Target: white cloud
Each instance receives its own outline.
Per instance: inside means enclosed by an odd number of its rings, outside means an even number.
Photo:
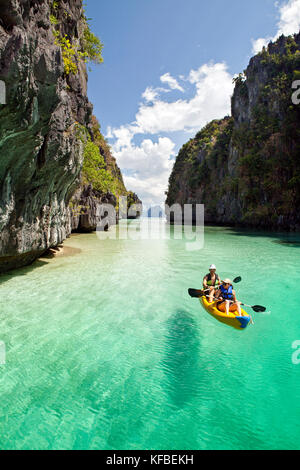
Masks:
[[[147,87],[142,96],[146,101],[150,103],[155,101],[159,95],[159,94],[158,90],[151,87]]]
[[[157,100],[161,93],[168,93],[172,90],[160,87],[155,88],[151,87],[147,87],[143,94],[142,93],[142,98],[143,98],[149,103],[153,102]]]
[[[145,206],[149,206],[160,205],[163,209],[164,205],[165,196],[164,194],[167,189],[168,185],[168,180],[170,172],[166,172],[158,177],[156,176],[154,177],[150,176],[147,178],[142,180],[137,176],[123,176],[124,182],[127,188],[129,188],[136,192],[142,201]]]
[[[230,97],[233,91],[232,76],[227,70],[226,64],[218,64],[207,64],[202,66],[197,70],[192,70],[189,75],[188,81],[196,87],[196,93],[191,99],[169,102],[158,100],[151,106],[142,104],[139,108],[134,125],[135,133],[150,134],[155,134],[163,132],[190,131],[195,129],[199,129],[209,121],[216,118],[221,118],[230,112]]]
[[[166,83],[172,90],[178,90],[182,92],[184,92],[184,89],[181,87],[176,79],[169,74],[171,73],[166,73],[160,77],[160,79],[162,83]]]
[[[252,51],[255,55],[262,51],[262,50],[264,46],[266,47],[273,38],[271,37],[267,37],[269,38],[260,38],[256,40],[252,40]]]
[[[139,147],[131,143],[124,147],[118,152],[113,153],[115,156],[124,173],[124,181],[126,186],[138,194],[145,204],[161,204],[164,199],[164,192],[167,188],[169,175],[173,165],[171,158],[174,154],[174,149],[175,145],[172,140],[166,137],[159,137],[158,142],[154,142],[150,139],[144,139]]]
[[[140,103],[135,122],[113,129],[109,128],[109,135],[114,137],[113,150],[117,161],[125,175],[124,180],[128,188],[134,190],[146,204],[162,204],[165,198],[164,193],[167,188],[168,180],[173,164],[171,159],[174,155],[175,143],[168,137],[160,137],[160,133],[191,132],[196,132],[212,119],[221,118],[230,113],[230,98],[233,91],[232,76],[228,71],[225,63],[210,63],[202,66],[195,70],[191,70],[185,80],[194,86],[194,95],[188,99],[182,99],[169,102],[162,100],[159,96],[159,91],[167,91],[163,89],[154,89],[148,86],[143,95],[147,103]],[[157,142],[149,138],[144,139],[139,146],[134,143],[134,139],[137,134],[146,135],[157,135]]]
[[[137,175],[139,175],[142,179],[146,178],[150,175],[154,176],[158,176],[165,171],[169,171],[172,164],[170,158],[174,153],[174,149],[175,145],[169,137],[159,137],[158,142],[154,142],[150,139],[144,139],[141,144],[137,146],[131,142],[130,144],[123,147],[117,152],[113,153],[117,159],[118,163],[125,172],[132,172]]]
[[[300,26],[300,0],[290,0],[280,8],[280,13],[281,17],[278,26],[279,26],[278,35],[279,37],[281,34],[288,35],[299,32]]]
[[[270,41],[274,41],[283,34],[286,35],[290,35],[299,32],[300,26],[300,0],[289,0],[280,6],[277,2],[276,4],[279,8],[279,12],[280,18],[277,24],[277,34],[273,37],[260,38],[256,40],[252,40],[252,51],[256,54],[262,50],[263,46],[267,46]]]

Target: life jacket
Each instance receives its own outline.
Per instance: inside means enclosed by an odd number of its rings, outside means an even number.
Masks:
[[[216,278],[214,285],[212,282],[212,277],[210,273],[208,274],[207,275],[207,285],[209,286],[213,286],[220,285],[220,278],[218,274],[216,272],[215,276]]]
[[[224,300],[233,300],[233,286],[231,286],[227,289],[226,290],[222,284],[220,287],[221,295]]]

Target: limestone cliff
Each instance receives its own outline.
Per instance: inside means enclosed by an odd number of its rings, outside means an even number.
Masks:
[[[1,89],[6,88],[6,104],[0,104],[0,273],[29,263],[50,248],[59,244],[70,235],[72,230],[92,231],[97,223],[100,203],[108,201],[116,206],[118,195],[128,195],[118,166],[92,117],[92,106],[87,99],[87,83],[86,60],[101,62],[102,44],[90,31],[81,0],[0,0],[0,79]]]
[[[0,107],[0,193],[1,197],[0,214],[0,271],[28,263],[49,248],[61,242],[70,234],[71,224],[68,206],[73,193],[78,185],[83,156],[83,145],[76,135],[76,125],[89,126],[92,109],[87,97],[87,78],[85,64],[79,63],[76,75],[66,74],[61,47],[56,44],[50,19],[52,1],[0,0],[0,78],[6,85],[6,105]],[[62,1],[59,14],[63,15],[61,23],[61,34],[72,38],[74,42],[79,41],[82,18],[82,0]]]
[[[83,166],[80,186],[71,200],[70,205],[72,216],[72,230],[79,232],[89,232],[98,229],[106,229],[113,225],[119,220],[120,212],[122,217],[137,218],[130,216],[130,206],[142,203],[136,195],[126,189],[121,172],[106,140],[103,136],[101,132],[99,123],[93,115],[91,122],[88,139],[84,134],[82,139],[84,144]],[[105,216],[107,213],[105,206],[108,204],[114,206],[116,214],[114,215],[110,213],[109,217]],[[126,208],[121,199],[121,207],[119,207],[121,197],[128,199],[127,200]],[[108,224],[101,224],[104,218],[108,219]]]
[[[204,203],[206,223],[246,226],[284,230],[300,230],[299,204],[300,200],[300,127],[300,106],[292,103],[292,83],[300,77],[300,34],[293,37],[281,37],[276,43],[272,43],[259,54],[252,58],[246,71],[235,79],[235,88],[232,100],[232,116],[210,123],[203,129],[180,150],[169,181],[167,204]]]

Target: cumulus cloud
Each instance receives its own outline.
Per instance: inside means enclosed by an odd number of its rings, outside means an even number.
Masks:
[[[171,159],[174,155],[174,151],[175,145],[169,137],[160,137],[156,143],[149,139],[144,139],[139,147],[132,143],[120,149],[120,151],[115,153],[116,158],[124,173],[124,181],[126,186],[137,193],[142,199],[144,204],[150,205],[163,202],[164,196],[164,192],[167,188],[168,180],[172,167],[173,163]]]
[[[151,102],[155,101],[159,95],[159,94],[158,90],[151,87],[147,87],[142,96],[146,101],[150,103]]]
[[[252,51],[255,55],[262,51],[262,50],[264,46],[266,47],[273,38],[272,37],[269,37],[265,38],[259,38],[255,40],[252,40]]]
[[[182,92],[184,92],[184,89],[181,87],[176,79],[169,74],[171,73],[166,73],[160,77],[160,79],[162,83],[166,83],[172,90],[178,90]]]
[[[280,8],[280,17],[278,35],[279,37],[281,34],[288,35],[299,32],[300,26],[300,0],[290,0]]]
[[[142,93],[142,98],[144,98],[146,102],[150,103],[156,101],[162,93],[168,93],[172,90],[160,87],[155,88],[151,87],[147,87],[143,94]]]
[[[277,26],[277,34],[273,37],[260,38],[252,41],[253,51],[256,54],[262,50],[263,46],[267,46],[270,41],[274,41],[283,34],[286,35],[290,35],[299,32],[300,26],[300,0],[289,0],[280,6],[277,3],[276,6],[279,6],[279,13],[280,17]]]
[[[217,118],[221,118],[230,112],[230,97],[233,91],[232,76],[228,71],[225,63],[218,63],[216,64],[205,64],[196,70],[192,70],[188,77],[188,81],[195,86],[195,93],[190,99],[168,102],[158,99],[151,105],[142,103],[139,107],[135,122],[121,128],[111,130],[111,133],[119,140],[123,141],[130,133],[133,138],[133,134],[158,134],[164,132],[191,131],[198,130],[211,120]]]
[[[169,176],[173,163],[175,144],[169,137],[161,137],[161,133],[174,133],[184,131],[190,133],[196,132],[212,119],[221,118],[230,113],[230,98],[233,91],[232,76],[228,71],[226,64],[222,63],[211,63],[203,65],[196,70],[192,70],[184,80],[194,86],[194,92],[189,98],[176,100],[169,102],[163,100],[160,96],[160,92],[167,90],[148,87],[143,94],[146,103],[140,103],[134,122],[122,126],[118,128],[109,128],[108,135],[115,140],[112,145],[115,156],[124,174],[124,180],[128,187],[137,192],[144,202],[155,204],[163,202]],[[133,142],[138,134],[148,136],[138,145]],[[168,73],[162,77],[167,77],[170,86],[169,76],[173,79]],[[151,135],[156,136],[152,140]],[[173,90],[175,86],[173,82]]]
[[[166,191],[169,177],[169,172],[166,172],[158,177],[153,177],[149,176],[147,179],[142,180],[135,176],[124,176],[124,182],[127,187],[132,189],[138,194],[142,201],[145,207],[149,207],[155,205],[160,205],[163,209],[164,203],[164,192]]]
[[[175,145],[171,139],[167,137],[160,137],[157,142],[154,142],[150,139],[144,139],[139,147],[132,143],[123,147],[117,152],[114,153],[115,156],[123,171],[133,173],[143,179],[147,178],[149,175],[157,177],[162,173],[169,171],[172,164],[170,159],[174,154],[174,149]]]

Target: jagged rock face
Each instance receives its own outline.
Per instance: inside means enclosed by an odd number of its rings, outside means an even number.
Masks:
[[[119,199],[111,192],[104,193],[96,190],[90,184],[79,188],[75,193],[71,201],[71,225],[72,231],[81,233],[97,231],[105,231],[118,223],[120,218],[136,219],[140,217],[142,210],[142,203],[136,194],[130,192],[121,197],[126,198],[127,202],[127,207],[122,207],[125,200]]]
[[[298,209],[300,202],[300,145],[300,105],[292,104],[292,82],[300,78],[300,34],[290,38],[282,37],[275,43],[271,43],[266,50],[252,58],[244,76],[240,76],[237,80],[232,100],[232,117],[210,123],[203,129],[180,150],[170,177],[167,204],[204,204],[206,223],[257,227],[267,229],[300,231],[300,214]]]
[[[111,193],[104,194],[99,191],[93,190],[92,185],[82,187],[76,192],[72,199],[72,231],[77,232],[90,232],[98,230],[103,231],[107,230],[112,225],[116,225],[117,221],[117,214],[111,209],[116,207],[117,201],[115,196]]]
[[[49,248],[63,241],[71,233],[71,222],[68,204],[79,182],[83,153],[83,145],[76,135],[76,122],[87,127],[90,123],[92,108],[86,96],[87,78],[85,67],[80,65],[77,75],[66,77],[60,48],[54,44],[54,38],[49,18],[51,1],[41,0],[0,0],[0,79],[6,83],[6,105],[0,106],[0,243],[0,272],[28,263]],[[61,32],[75,38],[79,35],[82,10],[81,0],[64,0],[62,5],[67,14],[61,22]]]

